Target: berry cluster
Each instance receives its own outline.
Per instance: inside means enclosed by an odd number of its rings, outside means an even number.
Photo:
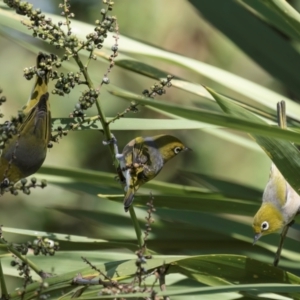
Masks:
[[[56,74],[54,70],[52,73],[53,65],[57,68],[61,67],[61,63],[56,60],[58,60],[57,56],[53,54],[47,55],[43,54],[44,57],[45,55],[45,59],[41,60],[38,66],[34,66],[32,67],[26,68],[23,70],[24,74],[24,77],[28,80],[30,80],[36,75],[40,77],[46,76],[44,75],[49,72],[50,76],[54,79]]]
[[[152,86],[150,87],[151,93],[149,90],[145,90],[143,91],[143,95],[147,97],[153,98],[157,95],[161,96],[162,95],[166,93],[165,87],[171,87],[172,85],[171,81],[174,77],[170,75],[168,75],[167,78],[167,80],[164,79],[160,80],[160,83],[156,83]]]
[[[52,93],[60,96],[64,96],[64,94],[69,94],[71,90],[72,87],[72,89],[76,86],[76,82],[78,85],[80,82],[80,75],[82,74],[78,73],[69,72],[65,75],[64,73],[59,74],[61,75],[59,77],[58,74],[55,70],[52,75],[53,79],[57,79],[57,81],[55,85],[55,89],[52,90]]]
[[[99,95],[99,91],[94,89],[88,89],[90,90],[85,90],[82,94],[79,99],[79,102],[76,104],[72,114],[70,115],[73,117],[84,117],[84,110],[86,110],[92,106],[96,101]]]

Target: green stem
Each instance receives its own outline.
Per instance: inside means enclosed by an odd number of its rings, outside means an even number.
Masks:
[[[126,108],[122,113],[119,113],[109,121],[108,120],[108,124],[112,123],[117,120],[125,116],[125,114],[126,114],[131,111],[130,108]],[[136,107],[138,105],[137,103]]]
[[[64,1],[63,5],[63,9],[65,14],[66,23],[68,31],[69,33],[71,30],[70,25],[70,21],[68,16],[69,12],[69,10],[67,6],[67,1],[64,0],[63,3]]]
[[[100,120],[100,119],[99,115],[95,116],[86,118],[82,121],[72,124],[72,130],[76,129],[77,127],[81,127],[80,126],[85,124],[86,123],[90,123],[95,121]]]
[[[112,136],[109,128],[109,124],[106,119],[105,115],[97,98],[96,100],[96,106],[99,116],[100,122],[101,122],[106,140],[111,140]],[[73,55],[74,58],[84,76],[88,86],[90,89],[94,89],[94,86],[85,66],[83,64],[81,60],[78,55]],[[114,153],[114,147],[112,143],[108,145],[110,146],[109,147],[114,164],[115,168],[117,169],[119,165],[119,163],[117,159],[116,158],[116,153]]]
[[[131,205],[129,209],[130,214],[135,230],[138,242],[139,249],[141,249],[144,243],[143,241],[141,229],[139,225],[138,220],[135,213],[134,209],[135,208]]]
[[[0,284],[2,293],[1,298],[2,299],[9,299],[9,296],[4,277],[4,273],[3,272],[1,260],[0,261]]]
[[[99,118],[103,128],[104,134],[106,140],[111,140],[112,138],[111,131],[110,133],[109,123],[106,118],[101,107],[100,103],[98,99],[96,99],[96,107],[100,118]],[[137,236],[138,244],[140,248],[143,246],[143,242],[141,229],[138,222],[133,206],[131,206],[129,210],[132,221],[134,225],[135,231]],[[74,55],[74,58],[84,76],[88,86],[90,89],[94,89],[94,86],[85,66],[83,64],[81,60],[78,55]],[[115,149],[113,143],[109,143],[109,147],[115,168],[118,173],[119,162],[116,157]]]

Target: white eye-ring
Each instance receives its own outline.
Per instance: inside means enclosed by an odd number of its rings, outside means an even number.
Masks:
[[[180,147],[175,147],[174,149],[174,153],[177,154],[181,152],[182,150],[182,148]]]
[[[266,221],[264,221],[261,225],[261,229],[264,231],[269,229],[269,223]]]

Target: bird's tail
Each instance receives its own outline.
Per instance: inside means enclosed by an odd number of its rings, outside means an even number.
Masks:
[[[128,188],[128,189],[125,196],[124,201],[124,208],[125,212],[127,212],[132,203],[134,199],[134,195],[135,191],[131,188]]]

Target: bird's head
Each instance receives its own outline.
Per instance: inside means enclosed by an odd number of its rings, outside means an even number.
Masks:
[[[178,154],[187,150],[192,150],[187,147],[177,138],[173,136],[169,135],[157,135],[159,136],[154,136],[153,139],[164,161],[165,162],[166,162]]]
[[[268,202],[269,203],[263,203],[262,205],[254,217],[253,224],[252,226],[255,233],[253,244],[255,244],[260,237],[269,234],[277,232],[281,230],[284,226],[284,219],[282,214],[273,204]]]

